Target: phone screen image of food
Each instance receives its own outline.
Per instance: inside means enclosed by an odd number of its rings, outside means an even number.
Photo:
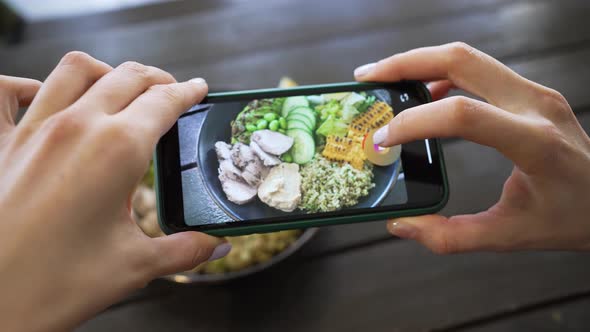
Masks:
[[[178,124],[181,161],[184,214],[186,224],[190,226],[232,222],[243,223],[271,220],[277,218],[305,216],[373,207],[399,205],[407,202],[400,146],[385,149],[372,143],[373,132],[386,125],[395,115],[399,96],[388,90],[387,89],[307,95],[215,103],[201,106],[201,110],[180,119]]]

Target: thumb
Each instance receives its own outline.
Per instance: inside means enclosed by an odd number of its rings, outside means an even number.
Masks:
[[[503,245],[510,237],[504,220],[487,211],[476,214],[455,216],[449,218],[438,215],[429,215],[396,219],[388,221],[387,226],[389,232],[398,237],[415,240],[428,248],[436,254],[445,254],[489,250],[501,250],[507,246]]]
[[[428,88],[432,97],[432,100],[435,101],[439,100],[445,97],[450,91],[450,90],[454,88],[454,83],[449,80],[440,80],[438,81],[434,81],[427,84],[427,88]]]
[[[29,106],[33,98],[34,98],[42,83],[36,80],[0,75],[0,105],[2,105],[2,109],[0,109],[0,126],[15,126],[15,120],[19,107],[24,107]]]
[[[158,262],[155,266],[156,271],[153,272],[158,276],[182,272],[192,269],[203,262],[215,260],[223,257],[227,255],[231,249],[231,244],[222,239],[196,232],[183,232],[152,239],[158,252]]]

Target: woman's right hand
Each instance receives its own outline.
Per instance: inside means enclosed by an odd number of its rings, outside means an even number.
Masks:
[[[581,127],[566,100],[560,93],[523,78],[493,58],[463,43],[453,43],[436,47],[421,48],[389,57],[378,62],[357,68],[354,75],[360,81],[379,81],[418,80],[431,82],[429,86],[433,97],[437,101],[409,109],[397,115],[388,125],[374,135],[375,143],[390,146],[433,137],[459,137],[494,148],[513,161],[515,166],[512,173],[505,183],[502,195],[497,203],[488,210],[476,214],[447,217],[436,215],[401,218],[388,222],[388,228],[393,235],[418,241],[439,254],[484,250],[503,251],[533,249],[590,250],[590,139]],[[485,99],[486,102],[460,96],[441,99],[453,86]]]

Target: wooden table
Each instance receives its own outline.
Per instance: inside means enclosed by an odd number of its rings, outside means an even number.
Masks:
[[[255,88],[275,86],[279,77],[286,74],[304,84],[351,80],[354,67],[414,47],[462,40],[493,55],[528,78],[557,89],[567,97],[586,131],[590,130],[590,5],[589,1],[493,0],[380,0],[360,1],[264,0],[184,1],[165,7],[89,18],[92,30],[80,19],[44,23],[29,28],[29,40],[15,47],[0,49],[0,73],[44,78],[66,50],[82,50],[115,65],[129,59],[163,67],[181,80],[203,75],[214,87]],[[490,253],[437,256],[411,241],[396,240],[386,233],[383,221],[367,224],[323,228],[312,242],[294,257],[267,272],[223,286],[178,286],[160,280],[82,326],[78,331],[451,331],[590,331],[590,256],[585,253],[552,252]],[[511,171],[511,163],[494,150],[452,138],[443,142],[451,186],[451,198],[444,214],[476,212],[488,207],[498,199],[504,181]]]

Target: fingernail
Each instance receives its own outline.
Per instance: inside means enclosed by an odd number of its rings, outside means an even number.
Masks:
[[[206,81],[202,78],[194,78],[189,81],[197,84],[206,84]]]
[[[409,224],[404,222],[398,221],[396,221],[390,224],[389,225],[389,231],[396,236],[406,239],[413,239],[417,236],[418,232],[418,229],[412,225]]]
[[[231,251],[232,247],[231,243],[226,242],[217,246],[209,258],[208,261],[212,261],[225,257]]]
[[[387,137],[388,135],[389,126],[385,125],[387,126],[382,127],[376,131],[373,135],[373,144],[375,144],[379,145],[383,143]]]
[[[374,63],[369,63],[371,64],[366,64],[355,69],[354,72],[354,76],[357,77],[361,77],[365,76],[371,72],[374,68],[376,64]]]

